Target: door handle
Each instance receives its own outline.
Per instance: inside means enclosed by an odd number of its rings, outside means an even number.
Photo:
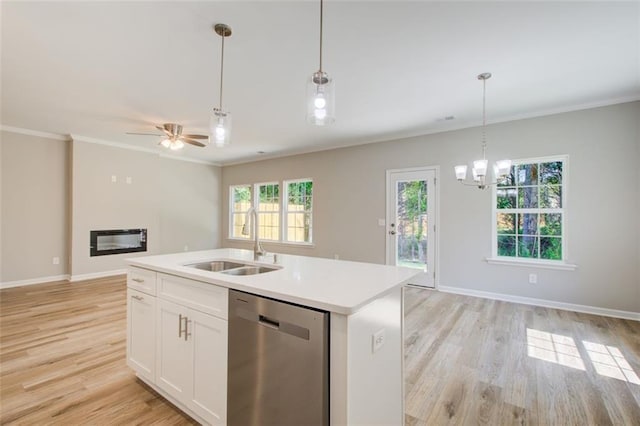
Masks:
[[[396,231],[395,230],[391,230],[387,233],[389,233],[389,235],[396,235]]]

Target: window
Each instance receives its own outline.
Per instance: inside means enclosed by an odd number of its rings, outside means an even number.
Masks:
[[[250,235],[243,235],[242,232],[245,224],[246,214],[252,204],[252,194],[250,185],[230,186],[230,237],[248,239]]]
[[[280,239],[279,235],[280,223],[280,208],[279,183],[256,184],[258,197],[257,204],[257,210],[259,217],[259,235],[260,239],[277,241]]]
[[[498,185],[494,192],[494,216],[495,232],[493,246],[493,255],[498,257],[552,263],[562,263],[566,255],[565,229],[566,189],[566,157],[559,157],[514,161],[509,175],[506,180]]]
[[[238,185],[230,186],[230,195],[229,238],[236,239],[249,239],[249,233],[244,236],[242,232],[245,226],[246,214],[253,205],[258,215],[260,240],[301,244],[312,244],[312,190],[313,184],[310,178],[280,182],[259,183],[251,185]]]
[[[285,241],[300,243],[312,243],[312,198],[313,182],[310,180],[299,180],[297,181],[285,181],[286,195],[285,218],[286,237]]]

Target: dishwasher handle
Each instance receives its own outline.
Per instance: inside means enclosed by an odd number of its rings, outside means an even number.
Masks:
[[[260,324],[277,330],[280,326],[280,322],[278,320],[274,319],[268,317],[263,315],[259,315],[258,317],[258,321]]]
[[[255,323],[282,333],[288,334],[305,340],[310,340],[310,331],[308,328],[285,321],[266,316],[243,308],[236,308],[235,315],[239,318]]]

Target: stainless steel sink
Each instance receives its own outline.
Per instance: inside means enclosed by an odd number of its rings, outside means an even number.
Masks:
[[[202,262],[198,263],[185,265],[185,266],[213,272],[219,272],[236,268],[241,268],[247,265],[228,261],[215,261]]]
[[[221,271],[221,273],[231,275],[238,275],[236,276],[245,275],[253,275],[265,273],[273,271],[278,268],[273,268],[261,266],[243,266],[243,267]]]

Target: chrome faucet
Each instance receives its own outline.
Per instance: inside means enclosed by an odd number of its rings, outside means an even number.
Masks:
[[[254,245],[254,260],[259,260],[259,256],[264,256],[268,253],[262,247],[259,238],[259,221],[257,211],[252,206],[247,212],[245,218],[245,223],[242,230],[242,235],[250,235],[246,225],[251,222],[251,230],[253,231]]]

